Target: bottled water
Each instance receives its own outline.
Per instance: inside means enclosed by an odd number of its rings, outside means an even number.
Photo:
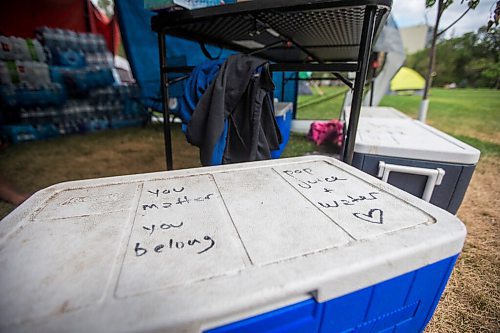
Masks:
[[[96,35],[97,43],[97,52],[103,53],[107,52],[107,47],[106,42],[103,36],[101,35]]]
[[[16,64],[17,76],[19,81],[19,85],[24,88],[25,88],[29,87],[30,83],[28,78],[26,72],[25,62],[21,60],[16,60],[15,63]]]
[[[14,58],[16,60],[30,60],[31,56],[29,52],[28,47],[25,40],[21,38],[17,37],[10,37],[12,45],[12,49]]]
[[[15,56],[14,55],[12,42],[11,38],[6,36],[0,35],[0,59],[7,60],[15,60]]]
[[[38,63],[39,73],[39,84],[42,86],[46,86],[52,84],[50,76],[49,67],[47,64],[43,63]]]
[[[43,47],[39,41],[35,39],[31,41],[34,49],[34,53],[36,54],[36,59],[32,59],[34,60],[37,60],[41,62],[45,63],[47,59],[46,58],[45,51]]]
[[[45,52],[42,46],[38,40],[25,39],[17,37],[12,37],[0,36],[0,59],[4,60],[35,61],[46,62],[46,57]]]
[[[79,49],[79,44],[76,36],[77,34],[73,31],[69,30],[65,30],[63,31],[66,47],[68,49],[72,49],[74,50]]]
[[[61,29],[55,29],[54,40],[55,38],[56,44],[56,48],[58,48],[62,50],[64,50],[68,48],[68,44],[67,43],[65,34],[63,30]]]
[[[46,47],[50,50],[52,50],[56,48],[58,42],[55,30],[47,27],[43,27],[43,28],[39,30],[39,35],[37,35],[37,38],[41,40]]]
[[[79,39],[81,45],[83,50],[86,52],[91,52],[92,46],[91,35],[86,33],[82,33],[78,35]]]
[[[54,131],[63,134],[109,127],[112,119],[119,128],[125,123],[121,120],[133,119],[137,116],[136,105],[130,102],[139,93],[136,86],[116,85],[119,81],[115,72],[113,55],[108,50],[106,41],[102,35],[83,33],[77,33],[73,31],[42,27],[36,30],[37,39],[33,40],[16,37],[0,36],[0,74],[0,93],[3,104],[19,108],[19,121],[30,123],[37,128],[40,137],[54,136]],[[76,99],[66,99],[68,95]]]
[[[12,85],[12,81],[10,72],[6,62],[2,61],[0,61],[0,84],[5,85]]]

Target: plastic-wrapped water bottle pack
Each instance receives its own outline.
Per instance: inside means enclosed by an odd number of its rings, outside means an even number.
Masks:
[[[104,129],[140,125],[146,121],[147,113],[139,102],[140,91],[137,85],[121,85],[114,65],[113,56],[107,48],[106,40],[100,35],[43,27],[36,30],[37,39],[32,40],[15,37],[0,36],[0,104],[5,111],[0,116],[1,130],[15,143],[30,140],[46,139],[58,135],[90,132]]]

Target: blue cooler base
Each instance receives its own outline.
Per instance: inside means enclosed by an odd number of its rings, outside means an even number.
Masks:
[[[279,149],[271,152],[271,157],[275,159],[280,158],[289,140],[291,128],[292,120],[292,111],[288,111],[284,116],[279,116],[275,117],[276,121],[281,133],[282,138],[282,142]]]
[[[351,293],[320,304],[313,299],[308,300],[238,322],[207,331],[205,333],[275,333],[279,332],[288,333],[331,333],[392,332],[422,332],[430,320],[440,299],[456,261],[457,255],[367,288]]]

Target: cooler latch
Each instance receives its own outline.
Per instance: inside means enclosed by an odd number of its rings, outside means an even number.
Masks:
[[[442,181],[446,171],[441,168],[431,169],[398,165],[385,163],[384,161],[379,161],[379,167],[378,176],[382,181],[387,182],[389,177],[390,172],[395,172],[411,174],[427,176],[428,178],[422,197],[423,200],[429,202],[432,196],[435,186],[440,185]]]

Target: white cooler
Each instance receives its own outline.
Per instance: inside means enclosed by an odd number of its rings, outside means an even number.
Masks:
[[[40,191],[6,217],[0,224],[0,331],[5,332],[286,332],[418,332],[423,330],[432,316],[465,239],[465,227],[455,216],[334,159],[321,157],[298,158],[62,183]]]
[[[397,187],[434,204],[452,213],[456,213],[463,199],[480,156],[480,151],[459,140],[432,127],[410,118],[366,117],[360,117],[354,151],[353,165],[369,174],[382,179]]]

